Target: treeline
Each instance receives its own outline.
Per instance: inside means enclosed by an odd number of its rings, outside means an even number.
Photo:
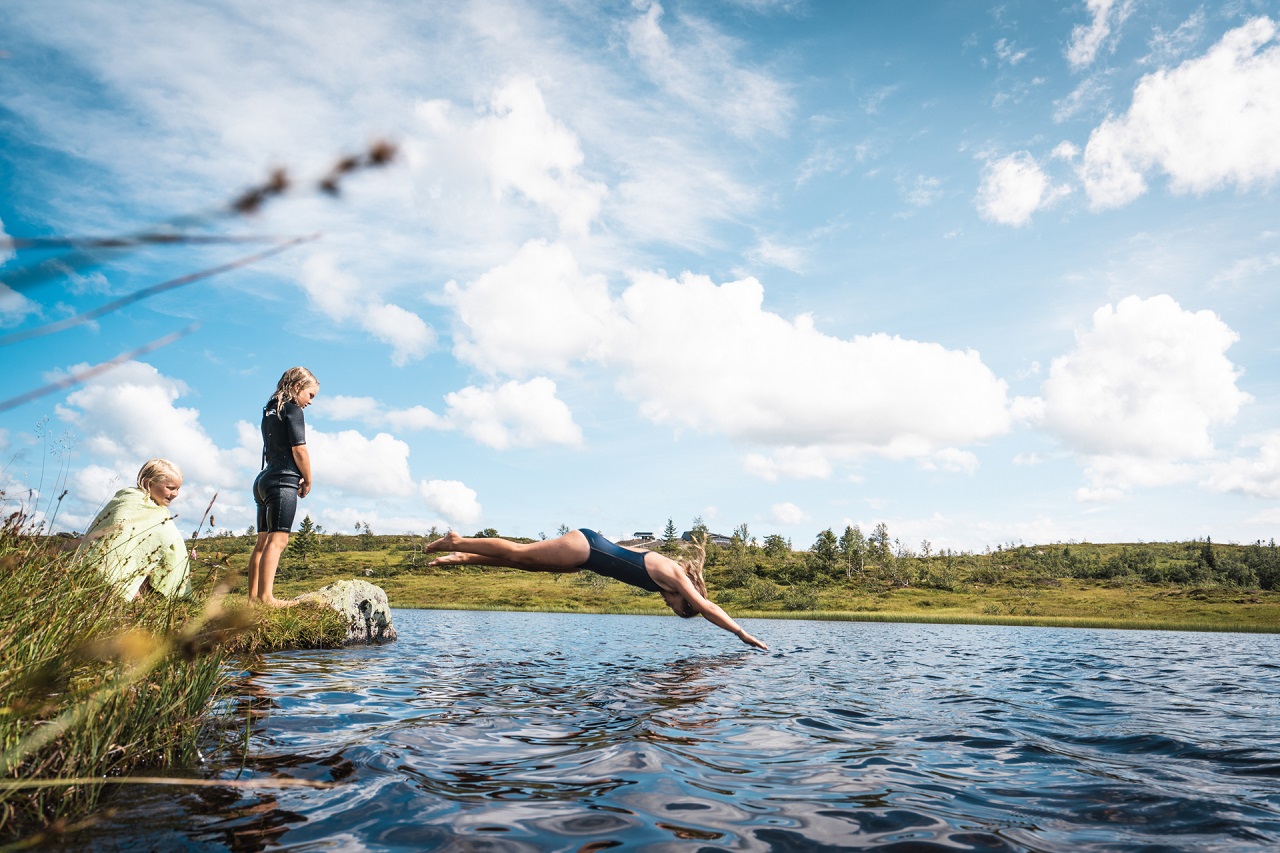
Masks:
[[[709,548],[708,566],[722,567],[721,574],[729,587],[749,583],[752,576],[790,583],[915,586],[951,589],[962,583],[979,584],[1017,583],[1070,578],[1200,586],[1215,585],[1268,589],[1280,589],[1280,549],[1273,540],[1245,545],[1217,545],[1208,540],[1130,545],[1062,544],[1033,546],[1012,544],[978,554],[945,549],[936,552],[926,539],[916,550],[892,537],[883,522],[866,536],[858,526],[847,526],[839,537],[829,528],[819,533],[807,551],[796,551],[780,536],[768,536],[758,544],[742,525],[734,532],[729,545]]]

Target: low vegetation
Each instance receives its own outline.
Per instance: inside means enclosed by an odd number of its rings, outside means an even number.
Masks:
[[[884,524],[865,536],[857,527],[822,531],[808,549],[797,549],[782,536],[752,537],[744,524],[720,545],[709,545],[706,575],[714,598],[738,616],[1155,628],[1198,630],[1280,631],[1280,548],[1273,542],[1242,545],[1199,540],[1172,543],[1004,545],[979,553],[934,550],[928,541],[913,549],[891,537]],[[293,539],[276,584],[281,594],[295,595],[340,578],[363,577],[383,587],[395,607],[523,610],[662,614],[669,612],[656,597],[590,573],[552,575],[473,567],[431,567],[424,546],[439,534],[376,536],[365,523],[349,535],[325,533],[307,520]],[[241,565],[252,546],[252,537],[226,535],[213,540],[232,565]],[[682,547],[670,522],[664,538],[647,546],[672,552]],[[474,535],[498,535],[492,528]]]
[[[243,605],[241,597],[226,595],[235,578],[218,554],[207,554],[197,563],[195,596],[183,602],[152,595],[129,603],[120,598],[95,567],[76,557],[68,539],[38,535],[19,511],[0,521],[0,841],[35,832],[23,845],[39,845],[44,837],[70,827],[95,808],[107,784],[129,776],[186,773],[204,764],[204,754],[217,750],[226,721],[218,711],[240,655],[280,649],[340,646],[347,635],[344,617],[327,607],[305,605],[278,611]]]
[[[103,788],[97,780],[130,774],[142,767],[152,771],[199,765],[199,747],[211,725],[210,708],[224,681],[223,639],[246,625],[244,612],[222,608],[207,576],[200,600],[173,602],[158,598],[124,602],[93,568],[61,546],[60,540],[31,535],[21,513],[13,513],[0,524],[0,740],[0,837],[39,825],[57,825],[92,808]]]

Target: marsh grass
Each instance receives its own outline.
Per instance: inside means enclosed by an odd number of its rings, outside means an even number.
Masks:
[[[1238,622],[1224,621],[1213,622],[1161,619],[1122,619],[1040,616],[989,615],[981,614],[931,615],[918,613],[822,611],[786,614],[786,618],[817,621],[842,621],[880,623],[962,624],[1026,627],[1055,627],[1097,629],[1234,632],[1255,633],[1276,633],[1277,626],[1242,621]],[[776,618],[781,614],[769,613],[742,612],[737,615],[749,618]]]
[[[185,602],[153,597],[124,602],[95,567],[63,548],[63,539],[38,535],[16,511],[0,524],[0,742],[0,839],[45,826],[54,830],[94,808],[104,787],[97,779],[129,776],[141,769],[164,772],[201,764],[200,744],[212,732],[214,699],[226,683],[226,640],[247,628],[253,616],[246,609],[225,607],[214,570],[197,579],[198,594]]]

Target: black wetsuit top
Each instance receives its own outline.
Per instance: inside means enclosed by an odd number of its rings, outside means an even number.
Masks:
[[[579,530],[586,538],[590,548],[590,554],[586,562],[579,567],[639,588],[653,592],[662,592],[662,588],[650,577],[644,566],[645,553],[633,551],[619,546],[605,539],[595,531],[583,528]]]
[[[277,408],[276,401],[272,400],[264,407],[261,423],[261,430],[263,441],[263,468],[280,472],[289,471],[300,477],[302,473],[298,470],[292,451],[294,447],[306,444],[303,409],[291,401],[285,402],[282,407]]]
[[[264,408],[261,424],[263,443],[263,469],[254,481],[253,490],[257,512],[257,528],[260,533],[290,532],[295,519],[301,475],[293,455],[293,447],[305,445],[305,426],[302,408],[289,401],[278,409],[273,398]]]

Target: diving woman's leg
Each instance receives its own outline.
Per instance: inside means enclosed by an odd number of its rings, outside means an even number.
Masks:
[[[451,560],[443,557],[434,562],[441,564],[490,565],[536,571],[572,571],[584,564],[590,556],[590,550],[586,539],[581,532],[574,530],[558,538],[528,543],[519,543],[496,537],[462,537],[453,531],[427,545],[427,551],[451,551],[478,556],[481,560]]]

